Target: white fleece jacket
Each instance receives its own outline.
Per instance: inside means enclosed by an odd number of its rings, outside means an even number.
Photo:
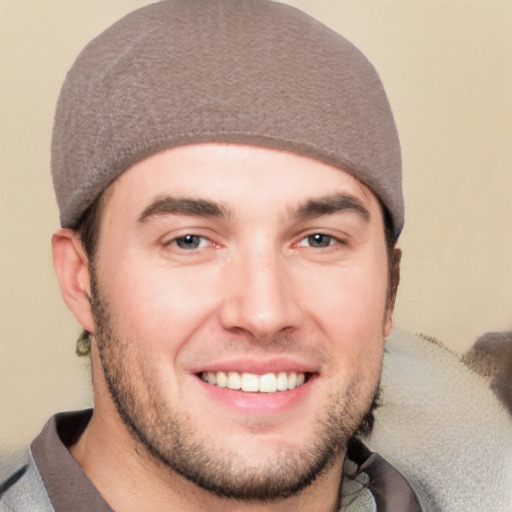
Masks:
[[[489,388],[487,382],[460,362],[457,355],[422,336],[394,331],[387,341],[382,380],[382,406],[377,410],[375,429],[370,440],[364,440],[371,449],[380,453],[404,474],[418,494],[425,512],[512,512],[512,418]]]

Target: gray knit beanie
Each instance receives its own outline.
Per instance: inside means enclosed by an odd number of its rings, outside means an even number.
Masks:
[[[403,227],[404,209],[401,185],[401,162],[399,140],[391,111],[383,87],[373,66],[350,42],[304,13],[289,6],[264,0],[170,0],[155,3],[131,13],[110,27],[85,47],[67,75],[57,104],[52,143],[52,174],[63,227],[76,227],[85,211],[102,191],[120,174],[135,163],[156,152],[180,145],[204,142],[240,143],[279,149],[311,157],[344,170],[371,188],[390,213],[396,237]]]

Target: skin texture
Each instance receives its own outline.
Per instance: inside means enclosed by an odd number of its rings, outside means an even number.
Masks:
[[[380,377],[384,338],[391,331],[391,312],[387,307],[387,261],[382,214],[376,197],[364,186],[344,172],[308,158],[268,149],[233,145],[203,144],[177,148],[152,156],[129,169],[108,189],[94,268],[88,262],[75,231],[61,230],[53,238],[55,266],[66,302],[84,328],[92,333],[92,368],[96,410],[84,434],[70,451],[114,510],[160,509],[172,506],[174,510],[268,510],[335,510],[345,446],[371,405]],[[309,380],[299,389],[269,394],[247,393],[219,388],[200,380],[201,371],[237,370],[259,374],[295,370],[307,373]]]

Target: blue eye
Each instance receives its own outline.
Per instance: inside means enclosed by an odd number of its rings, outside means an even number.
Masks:
[[[181,249],[188,250],[192,250],[197,249],[206,245],[210,242],[204,237],[190,234],[185,236],[174,239],[172,243]]]
[[[301,246],[307,246],[315,248],[323,248],[328,247],[336,243],[337,240],[332,236],[326,234],[320,233],[315,233],[304,238],[299,244]]]

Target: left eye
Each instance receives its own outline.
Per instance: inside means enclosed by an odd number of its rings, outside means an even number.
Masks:
[[[298,246],[302,247],[307,246],[315,248],[324,248],[335,244],[338,240],[334,237],[326,234],[320,233],[315,233],[304,238],[299,242]]]
[[[171,243],[181,249],[188,250],[192,250],[211,245],[211,242],[205,237],[197,235],[190,234],[182,237],[178,237],[174,239]]]

